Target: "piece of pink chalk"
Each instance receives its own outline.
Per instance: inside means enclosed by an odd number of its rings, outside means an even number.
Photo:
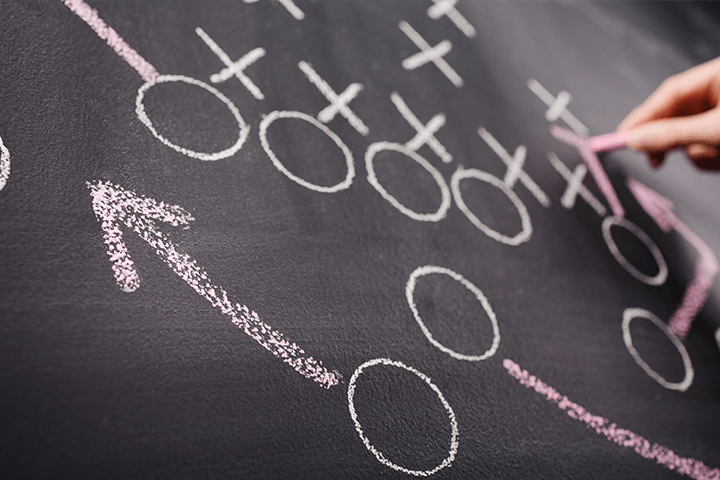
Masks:
[[[593,151],[597,152],[626,147],[628,138],[626,133],[622,132],[616,132],[589,138],[588,143]]]

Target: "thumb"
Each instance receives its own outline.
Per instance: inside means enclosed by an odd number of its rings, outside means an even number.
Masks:
[[[650,152],[666,151],[675,148],[682,147],[695,143],[710,145],[720,145],[720,109],[715,109],[696,115],[662,119],[645,123],[627,131],[628,146],[634,149]]]

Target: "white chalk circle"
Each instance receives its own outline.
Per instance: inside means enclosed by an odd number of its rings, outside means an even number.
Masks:
[[[444,219],[451,205],[451,196],[449,188],[439,171],[432,166],[428,161],[418,154],[405,146],[397,143],[385,142],[378,142],[370,145],[367,150],[365,156],[365,161],[367,173],[367,180],[383,197],[402,213],[411,218],[418,221],[437,222]],[[437,211],[433,213],[418,213],[408,208],[402,204],[385,190],[378,180],[374,168],[374,156],[381,151],[394,151],[402,154],[410,158],[424,168],[434,179],[441,191],[441,203]]]
[[[407,474],[418,476],[428,476],[432,475],[443,468],[451,464],[454,459],[458,449],[458,426],[454,412],[437,386],[432,383],[431,379],[421,372],[398,361],[393,361],[386,358],[380,358],[366,361],[356,369],[349,382],[348,389],[348,403],[350,414],[356,429],[361,439],[369,451],[373,453],[378,460],[383,464],[391,468]],[[438,396],[449,417],[452,431],[451,435],[450,448],[447,457],[437,466],[429,470],[412,470],[396,464],[389,460],[371,444],[369,440],[363,431],[355,410],[354,401],[354,394],[357,380],[360,375],[365,369],[379,364],[397,367],[408,371],[414,374],[423,380]]]
[[[513,190],[509,187],[500,179],[486,172],[476,169],[465,169],[459,168],[453,175],[451,179],[451,187],[454,199],[459,208],[475,226],[488,236],[499,242],[509,245],[516,246],[529,240],[532,234],[532,226],[529,214],[525,206]],[[460,181],[468,178],[472,178],[491,184],[503,192],[513,204],[519,213],[521,221],[521,231],[513,237],[502,234],[482,223],[470,210],[464,202],[462,196],[459,186]]]
[[[344,142],[331,130],[326,126],[311,116],[301,112],[295,111],[273,111],[262,120],[259,127],[259,135],[263,148],[270,158],[276,168],[293,181],[311,190],[324,193],[334,193],[346,189],[352,184],[355,173],[354,161],[350,150]],[[341,182],[332,186],[322,186],[311,183],[291,173],[277,157],[270,147],[267,137],[267,131],[270,125],[278,119],[285,119],[288,118],[293,118],[305,121],[316,127],[330,138],[342,151],[346,161],[347,173],[345,179]]]
[[[4,188],[6,184],[10,174],[10,155],[9,151],[3,142],[2,138],[0,136],[0,191]]]
[[[636,225],[623,217],[611,216],[605,218],[602,224],[602,231],[604,239],[610,251],[619,264],[635,278],[644,283],[655,286],[661,285],[666,281],[668,274],[668,267],[658,247],[650,238],[647,234]],[[654,276],[650,276],[641,272],[630,263],[621,253],[611,235],[611,226],[616,226],[624,228],[636,236],[649,250],[658,266],[658,273]]]
[[[406,298],[416,320],[424,334],[433,345],[442,351],[459,360],[474,361],[480,361],[493,356],[496,352],[498,348],[500,340],[499,328],[495,314],[490,304],[480,289],[459,274],[449,269],[442,267],[428,265],[417,268],[410,276],[406,288]],[[434,338],[431,333],[422,320],[419,313],[414,300],[414,291],[418,278],[430,274],[442,274],[450,277],[460,283],[466,288],[472,292],[481,304],[484,310],[491,322],[493,331],[493,339],[491,347],[481,355],[466,355],[455,351],[443,345]]]
[[[653,314],[645,309],[637,308],[629,308],[624,311],[622,326],[624,342],[628,350],[636,362],[648,375],[654,379],[665,388],[682,392],[686,391],[693,382],[694,372],[690,358],[687,351],[682,343],[669,327]],[[682,381],[677,383],[669,382],[656,372],[642,359],[632,343],[632,337],[630,331],[630,324],[633,319],[639,317],[646,318],[654,323],[670,340],[676,348],[682,357],[685,375]]]
[[[225,96],[215,88],[199,80],[181,75],[159,75],[155,80],[147,82],[140,87],[136,100],[136,113],[141,122],[149,129],[154,136],[167,146],[190,157],[205,161],[214,161],[229,157],[239,151],[247,138],[250,128],[245,122],[236,106]],[[173,143],[163,136],[158,133],[147,114],[143,102],[146,91],[156,85],[162,83],[169,83],[171,82],[180,82],[197,86],[209,92],[224,103],[228,108],[237,122],[239,130],[238,138],[234,145],[222,151],[213,153],[197,152],[180,146]]]

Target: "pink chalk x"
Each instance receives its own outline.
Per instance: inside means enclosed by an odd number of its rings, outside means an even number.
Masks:
[[[627,147],[627,143],[628,137],[626,133],[622,132],[615,132],[596,136],[588,138],[588,145],[593,151],[598,152],[621,148]]]

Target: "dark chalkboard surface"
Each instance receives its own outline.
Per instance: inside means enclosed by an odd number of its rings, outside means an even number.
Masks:
[[[157,1],[5,0],[0,15],[0,477],[4,478],[413,478],[720,478],[720,356],[714,335],[720,313],[713,261],[720,250],[719,179],[692,171],[679,156],[660,172],[651,172],[640,154],[623,151],[600,155],[603,167],[586,168],[580,150],[550,134],[552,124],[585,136],[607,133],[666,77],[720,54],[720,19],[713,4],[628,2],[279,1]],[[628,187],[629,176],[674,202],[674,210],[641,186]],[[696,320],[687,334],[670,320]]]

